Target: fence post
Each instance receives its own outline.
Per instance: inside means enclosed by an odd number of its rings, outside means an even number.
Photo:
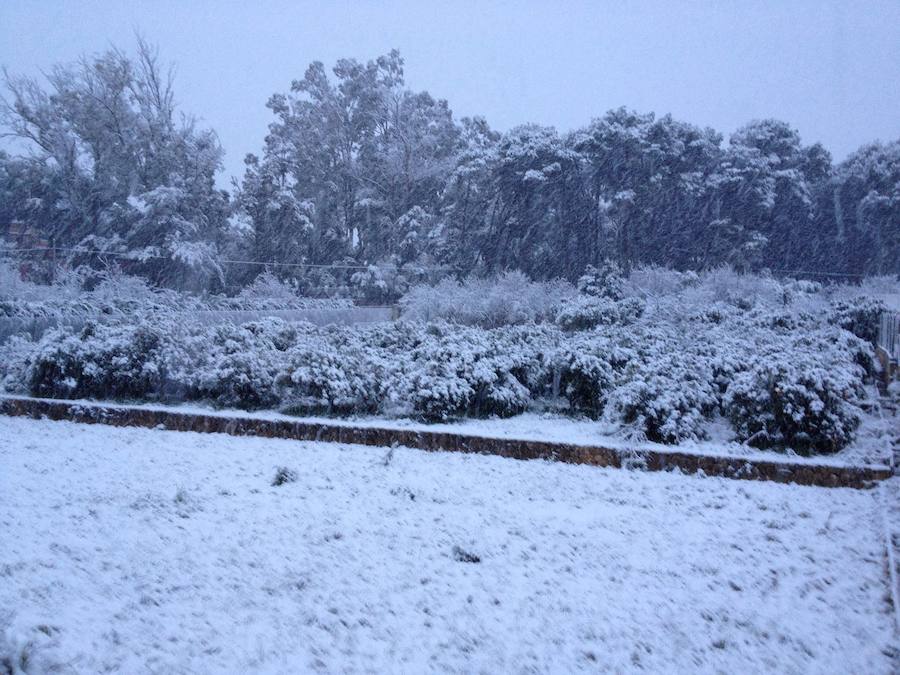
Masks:
[[[898,363],[900,359],[900,312],[883,312],[880,317],[879,330],[875,353],[882,368],[882,385],[886,389],[899,371]]]

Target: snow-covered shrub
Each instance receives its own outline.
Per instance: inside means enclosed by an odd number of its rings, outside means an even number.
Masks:
[[[618,322],[618,313],[615,301],[606,298],[587,295],[580,295],[567,301],[560,309],[556,317],[556,322],[563,330],[570,331],[589,330],[601,325],[612,325]]]
[[[492,331],[488,336],[488,343],[484,349],[478,353],[472,369],[470,381],[475,393],[470,408],[471,414],[478,417],[493,416],[507,417],[523,412],[531,402],[531,392],[528,385],[535,382],[537,378],[538,358],[533,345],[525,341],[515,341],[511,336],[500,331]]]
[[[283,467],[277,467],[275,475],[271,483],[273,487],[281,486],[298,480],[298,473],[293,469],[281,466]]]
[[[885,303],[879,299],[866,296],[858,296],[852,299],[835,301],[832,305],[829,320],[834,324],[873,344],[875,343],[878,337],[879,323],[881,314],[887,310]]]
[[[424,341],[412,354],[412,364],[406,376],[406,396],[414,415],[430,421],[441,421],[467,415],[479,417],[490,416],[509,416],[524,411],[532,398],[526,383],[532,378],[529,370],[534,366],[535,352],[522,336],[501,331],[485,331],[438,325],[433,325],[429,328],[433,338]]]
[[[288,324],[278,319],[272,318],[258,322],[251,322],[238,326],[223,324],[208,328],[193,336],[192,357],[188,371],[181,374],[191,397],[209,400],[220,406],[254,409],[276,406],[279,401],[275,386],[275,378],[285,358],[284,353],[297,339],[297,324]]]
[[[563,330],[570,331],[587,330],[604,325],[628,325],[637,320],[642,314],[645,308],[644,302],[637,298],[627,298],[620,300],[613,300],[609,298],[587,295],[580,295],[565,302],[557,313],[556,322]]]
[[[303,339],[285,354],[285,362],[275,378],[283,408],[292,412],[336,414],[369,413],[376,411],[383,393],[377,375],[363,351],[346,346],[341,347],[334,341],[326,339],[320,334],[312,333],[308,339]]]
[[[625,281],[625,294],[629,296],[646,297],[656,297],[676,294],[689,287],[696,286],[700,283],[700,276],[695,272],[691,271],[683,272],[660,266],[645,266],[633,269]]]
[[[704,422],[716,409],[719,401],[714,374],[709,362],[695,354],[680,352],[677,348],[658,352],[656,358],[636,362],[626,382],[615,388],[609,398],[606,416],[633,426],[638,433],[652,441],[663,443],[677,443],[687,439],[701,439],[705,437]]]
[[[394,301],[398,297],[397,287],[402,275],[398,275],[396,271],[386,269],[371,265],[366,269],[353,273],[350,278],[350,283],[354,297],[365,305],[386,305]]]
[[[608,298],[612,300],[620,300],[625,297],[626,287],[625,281],[622,275],[622,271],[618,264],[610,260],[606,260],[598,268],[591,265],[587,266],[582,276],[578,279],[577,286],[579,293],[587,296]]]
[[[900,311],[900,275],[884,275],[882,276],[868,276],[853,284],[844,284],[824,287],[824,292],[833,302],[852,301],[861,296],[881,300],[885,304],[889,311]]]
[[[700,368],[708,368],[711,381],[715,387],[719,400],[736,374],[744,371],[749,367],[755,347],[753,342],[757,339],[766,340],[767,333],[758,331],[748,331],[736,328],[737,324],[727,325],[714,324],[706,327],[690,326],[680,328],[676,326],[674,330],[680,330],[682,336],[690,336],[690,340],[672,340],[671,344],[678,345],[672,350],[678,352],[682,350],[700,361]]]
[[[561,394],[572,412],[627,426],[638,435],[667,444],[704,436],[707,419],[720,412],[733,423],[737,437],[754,445],[810,452],[832,452],[850,442],[859,419],[858,403],[866,373],[874,372],[872,345],[866,341],[880,306],[876,300],[841,297],[830,309],[828,293],[813,284],[747,278],[725,269],[702,274],[699,283],[690,275],[656,273],[656,291],[618,299],[614,271],[605,277],[595,270],[582,285],[587,293],[576,294],[571,285],[533,284],[520,275],[444,283],[451,294],[445,299],[431,287],[421,287],[407,296],[406,316],[425,317],[432,301],[445,322],[402,321],[382,324],[321,327],[272,319],[242,325],[181,326],[167,296],[145,287],[96,293],[109,308],[132,307],[150,312],[142,325],[89,324],[83,332],[56,330],[37,343],[15,338],[0,347],[0,383],[9,391],[29,391],[43,396],[157,399],[200,399],[219,405],[313,413],[411,416],[430,421],[517,414],[543,399],[555,404]],[[210,299],[197,299],[192,308],[209,307]]]
[[[133,399],[156,398],[168,392],[168,364],[172,352],[179,348],[173,344],[172,327],[154,323],[142,323],[134,325],[87,324],[78,334],[70,335],[63,329],[52,330],[39,343],[31,360],[28,375],[30,393],[36,396],[64,398],[91,398]]]
[[[684,317],[692,324],[711,324],[718,325],[734,317],[736,312],[734,307],[722,302],[714,302],[709,305],[703,306],[700,309],[692,308],[688,310],[679,307],[677,311],[682,312]],[[673,311],[673,308],[669,307],[669,311]]]
[[[784,340],[771,346],[769,353],[761,352],[755,355],[748,370],[735,375],[725,394],[723,406],[737,433],[738,439],[758,447],[790,448],[801,453],[834,453],[850,443],[861,418],[857,402],[864,396],[863,382],[864,369],[854,362],[845,345],[837,343],[834,336],[826,333],[798,341]]]
[[[769,276],[738,273],[728,266],[724,266],[703,273],[696,287],[685,290],[685,298],[699,306],[711,302],[723,302],[746,311],[760,303],[772,307],[784,304],[785,299],[784,290],[780,282]]]
[[[789,279],[782,282],[783,292],[787,294],[791,300],[805,296],[815,296],[821,294],[824,288],[821,283],[804,279]]]
[[[565,336],[557,327],[549,324],[508,327],[493,331],[498,350],[513,361],[509,365],[509,371],[523,384],[527,386],[533,398],[539,398],[550,393],[553,377],[552,369],[549,365]]]
[[[429,359],[421,363],[408,377],[412,413],[426,421],[444,421],[462,416],[469,408],[475,393],[470,383],[465,377],[450,354],[446,359],[440,358]]]
[[[628,368],[637,358],[636,351],[624,345],[617,335],[612,337],[596,333],[583,333],[564,342],[549,361],[558,382],[559,392],[567,399],[572,410],[593,417],[599,417],[603,412],[608,398],[613,389],[623,382]]]
[[[280,300],[289,303],[297,299],[299,295],[296,284],[289,280],[283,280],[267,270],[257,275],[252,282],[243,288],[235,297],[235,301],[243,305],[251,306],[260,301],[276,301]]]
[[[23,274],[13,261],[6,259],[0,259],[0,301],[12,301],[35,302],[51,300],[59,294],[61,290],[56,284],[38,284],[23,278]]]
[[[13,394],[20,394],[27,393],[28,374],[35,349],[35,343],[24,336],[13,335],[4,342],[0,343],[0,391]]]
[[[144,305],[151,304],[162,298],[169,299],[177,298],[178,294],[174,292],[160,292],[150,287],[149,283],[142,277],[111,272],[99,274],[98,282],[89,294],[91,301],[101,306],[112,306],[118,303],[131,303],[135,305]]]
[[[757,322],[760,326],[781,332],[803,330],[811,328],[815,326],[815,324],[808,315],[800,314],[785,310],[776,311],[752,312],[750,317]]]
[[[434,286],[422,285],[413,286],[399,301],[403,317],[409,320],[425,322],[441,320],[468,326],[494,327],[551,321],[560,303],[575,294],[575,288],[565,281],[533,282],[520,272],[510,272],[493,279],[471,277],[462,282],[451,279],[444,279]]]
[[[874,344],[846,330],[841,330],[833,329],[822,329],[813,336],[800,336],[797,341],[801,349],[809,349],[812,353],[821,348],[815,339],[820,335],[840,357],[832,356],[833,359],[840,359],[841,363],[854,363],[862,368],[865,374],[870,376],[875,374],[879,368],[875,356]]]
[[[544,356],[556,346],[560,333],[551,326],[516,326],[490,330],[466,328],[445,323],[432,323],[419,333],[413,345],[406,338],[409,357],[404,367],[385,372],[386,388],[395,413],[412,415],[430,421],[441,421],[461,417],[509,416],[524,411],[535,397],[543,391],[548,380]],[[397,353],[379,355],[397,361]]]

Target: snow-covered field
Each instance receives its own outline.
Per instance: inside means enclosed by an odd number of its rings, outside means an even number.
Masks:
[[[346,672],[570,672],[575,671],[888,673],[900,668],[885,566],[878,491],[811,488],[424,452],[0,418],[0,657],[38,672]],[[295,470],[297,480],[273,487],[277,466]]]

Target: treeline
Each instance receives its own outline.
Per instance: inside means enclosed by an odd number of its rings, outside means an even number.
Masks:
[[[223,153],[215,134],[176,109],[171,73],[163,71],[155,51],[140,41],[135,57],[116,50],[50,71],[45,82],[9,76],[1,122],[22,152],[0,152],[0,224],[9,224],[20,242],[25,234],[56,247],[72,264],[115,265],[167,287],[216,290],[248,283],[262,267],[233,261],[274,262],[272,270],[312,290],[351,288],[371,300],[402,291],[407,283],[446,274],[461,276],[519,269],[536,279],[577,278],[587,265],[611,259],[625,269],[650,263],[694,271],[729,264],[739,269],[859,275],[900,274],[900,141],[866,145],[837,166],[821,144],[803,145],[796,130],[776,119],[750,122],[725,141],[719,132],[664,117],[617,108],[570,134],[539,125],[523,125],[501,135],[480,117],[455,119],[447,102],[405,87],[402,57],[395,51],[367,63],[341,59],[330,73],[317,61],[283,94],[274,94],[266,104],[274,114],[260,154],[246,157],[246,172],[230,193],[215,187]]]

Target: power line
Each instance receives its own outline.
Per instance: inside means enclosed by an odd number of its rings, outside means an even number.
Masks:
[[[310,269],[342,269],[347,270],[354,269],[361,270],[376,269],[388,271],[400,271],[402,268],[395,265],[355,264],[329,263],[325,264],[225,259],[215,261],[220,264],[269,266],[278,267]],[[136,262],[142,262],[146,260],[171,260],[172,256],[150,255],[145,255],[138,257],[128,253],[119,253],[97,249],[90,249],[78,247],[57,247],[44,247],[0,249],[1,253],[29,253],[55,251],[115,257]],[[856,273],[777,269],[770,269],[775,273],[791,275],[841,277],[852,278],[865,278],[872,275]],[[408,271],[457,271],[460,269],[453,266],[411,266]]]
[[[330,264],[293,263],[270,261],[218,259],[217,264],[270,266],[291,268],[363,270],[376,269],[388,271],[401,271],[400,267],[393,265],[373,265],[328,263]],[[137,258],[132,254],[76,247],[35,247],[28,248],[0,249],[4,253],[28,253],[54,251],[69,252],[77,254],[90,254],[120,258],[136,262],[155,259],[162,260],[171,260],[172,256],[150,255],[143,255]],[[455,271],[459,268],[450,266],[411,266],[408,271]]]
[[[848,277],[857,278],[863,278],[873,275],[869,275],[858,273],[826,272],[820,272],[797,270],[793,270],[773,269],[772,272],[795,275],[820,276]]]

